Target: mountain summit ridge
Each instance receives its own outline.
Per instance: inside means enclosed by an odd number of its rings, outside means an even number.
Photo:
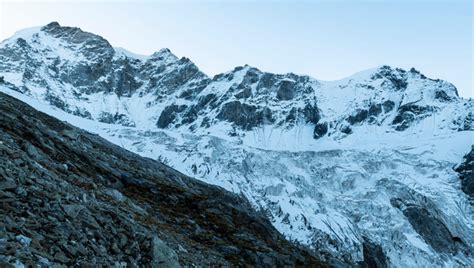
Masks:
[[[56,21],[48,25],[18,34],[0,44],[0,68],[5,80],[12,83],[19,91],[44,99],[53,105],[70,113],[103,122],[129,126],[169,128],[186,128],[195,133],[216,132],[224,131],[237,139],[247,140],[245,132],[268,126],[284,130],[292,128],[296,124],[313,126],[312,136],[317,139],[329,135],[341,138],[351,134],[358,125],[383,124],[399,131],[405,130],[436,111],[447,103],[461,100],[454,86],[444,81],[429,79],[413,68],[408,71],[402,69],[383,66],[358,73],[350,77],[334,81],[320,81],[305,75],[268,73],[247,65],[237,67],[228,72],[209,77],[187,58],[177,58],[167,47],[144,57],[113,48],[108,41],[97,35],[83,31],[79,28],[61,26]],[[458,128],[471,129],[472,114],[462,115],[459,120],[466,123]],[[341,108],[335,112],[336,105]]]

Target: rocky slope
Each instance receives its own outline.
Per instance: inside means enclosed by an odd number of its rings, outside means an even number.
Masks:
[[[273,267],[278,266],[324,266],[308,252],[289,243],[275,230],[264,216],[254,211],[247,201],[218,187],[209,185],[190,178],[158,162],[138,156],[110,143],[96,135],[91,134],[39,112],[11,97],[0,92],[0,211],[0,261],[3,268],[7,263],[28,265],[38,264],[45,267],[53,264],[97,266],[98,265],[124,267],[125,263],[132,266],[174,267],[178,265],[252,265]]]
[[[405,267],[427,266],[468,267],[473,265],[474,215],[466,185],[469,180],[460,180],[453,168],[461,162],[473,143],[473,100],[458,97],[456,88],[448,82],[428,78],[415,69],[405,70],[384,66],[362,72],[338,81],[321,81],[304,75],[267,73],[250,66],[243,66],[211,78],[202,73],[188,58],[177,59],[167,48],[148,56],[141,56],[113,47],[103,38],[76,28],[65,27],[53,22],[46,26],[22,31],[0,44],[0,76],[4,77],[0,90],[30,103],[36,108],[100,135],[116,144],[145,156],[162,161],[184,173],[243,195],[257,208],[262,208],[274,226],[287,237],[307,245],[323,260],[339,259],[342,263]]]

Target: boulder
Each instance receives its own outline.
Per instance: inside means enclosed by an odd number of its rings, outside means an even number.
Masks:
[[[152,267],[173,268],[180,267],[178,260],[178,256],[175,251],[170,248],[161,240],[158,237],[154,236],[151,241],[152,247]]]
[[[322,122],[317,124],[316,123],[314,130],[313,137],[316,139],[318,139],[322,137],[327,134],[328,130],[328,123],[326,122]]]

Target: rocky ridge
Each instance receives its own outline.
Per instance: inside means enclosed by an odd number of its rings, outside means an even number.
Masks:
[[[74,27],[66,27],[54,22],[45,26],[22,31],[0,44],[0,71],[5,81],[13,83],[18,91],[42,99],[63,110],[76,115],[102,122],[141,127],[166,129],[170,128],[199,134],[221,132],[230,138],[247,140],[251,132],[267,127],[284,131],[300,126],[312,127],[312,137],[316,139],[326,136],[344,138],[363,126],[374,125],[397,131],[404,131],[424,120],[448,112],[453,119],[436,127],[448,130],[472,130],[472,103],[461,99],[453,85],[444,81],[430,79],[413,68],[409,71],[385,66],[362,72],[346,79],[330,82],[317,80],[306,75],[268,73],[247,65],[210,78],[199,70],[197,66],[187,58],[178,58],[167,49],[163,49],[149,56],[138,56],[121,49],[113,48],[104,38]],[[471,108],[457,115],[452,110],[453,106],[460,106],[459,102]]]

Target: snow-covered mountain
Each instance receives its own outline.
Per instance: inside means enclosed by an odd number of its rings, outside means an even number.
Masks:
[[[461,267],[474,265],[474,215],[472,199],[462,191],[461,181],[453,167],[461,162],[474,143],[474,100],[459,98],[456,88],[448,82],[428,78],[415,69],[407,70],[385,66],[361,72],[340,81],[321,81],[304,75],[267,73],[250,66],[244,66],[210,78],[187,58],[177,58],[167,48],[148,56],[141,56],[112,46],[102,37],[74,28],[51,23],[43,27],[23,30],[0,44],[0,75],[3,79],[0,89],[31,104],[36,108],[100,135],[117,144],[142,155],[163,161],[184,173],[244,195],[257,207],[265,211],[276,228],[288,237],[310,246],[323,258],[337,257],[343,264],[370,263],[379,267],[450,266]]]

